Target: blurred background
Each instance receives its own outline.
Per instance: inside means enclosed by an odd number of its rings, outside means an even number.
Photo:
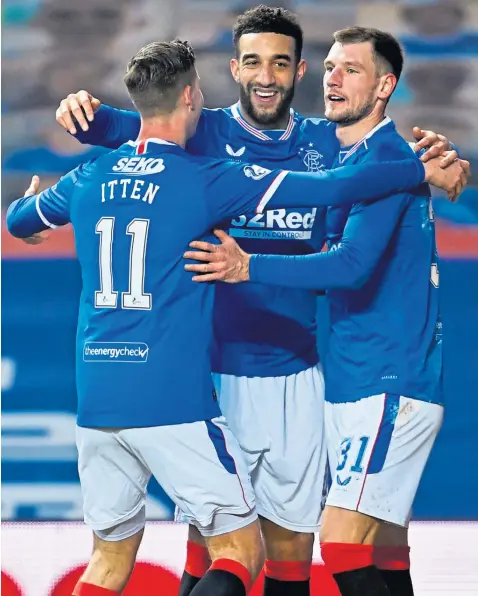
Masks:
[[[420,0],[370,1],[292,0],[270,4],[285,6],[297,12],[306,34],[305,54],[309,69],[296,94],[294,107],[305,115],[322,116],[322,64],[335,30],[354,24],[381,27],[399,36],[406,51],[406,69],[388,111],[409,141],[414,124],[446,135],[457,144],[463,156],[471,161],[475,177],[457,205],[448,204],[438,193],[434,198],[439,248],[442,259],[441,278],[445,350],[446,420],[416,499],[414,517],[421,520],[478,520],[478,185],[478,0]],[[83,87],[106,103],[123,108],[131,107],[121,79],[127,61],[144,43],[178,36],[191,42],[196,50],[207,107],[223,107],[237,101],[237,89],[228,71],[232,48],[230,30],[238,14],[258,3],[220,0],[2,0],[2,210],[28,186],[32,173],[41,175],[43,187],[54,183],[59,176],[94,155],[99,149],[80,145],[55,123],[55,111],[61,99]],[[81,495],[76,469],[75,420],[74,343],[80,280],[70,229],[56,232],[53,239],[41,247],[28,247],[2,233],[2,520],[82,520]],[[170,519],[173,507],[153,482],[148,505],[149,519]],[[320,348],[326,350],[326,336],[320,336]],[[324,305],[319,303],[319,315],[325,318]]]

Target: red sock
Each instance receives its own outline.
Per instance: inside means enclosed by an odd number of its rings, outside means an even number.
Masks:
[[[311,569],[311,561],[278,561],[266,559],[264,567],[265,574],[267,577],[281,581],[306,581],[310,579]]]
[[[340,543],[330,543],[326,542],[321,544],[321,552],[324,563],[330,573],[335,574],[362,568],[367,567],[374,564],[373,559],[373,546],[369,545]]]
[[[410,568],[410,547],[406,546],[398,546],[394,547],[374,547],[373,560],[375,566],[383,570],[398,571],[407,570]]]
[[[113,591],[93,584],[80,581],[75,587],[73,592],[73,596],[119,596],[120,592]]]
[[[189,575],[199,578],[203,577],[208,570],[211,564],[211,560],[208,551],[206,547],[191,541],[187,541],[187,550],[185,570]]]
[[[238,577],[243,583],[245,587],[246,593],[247,595],[252,587],[252,580],[251,575],[247,569],[247,568],[237,561],[229,559],[223,558],[225,559],[218,559],[213,562],[209,570],[222,570],[230,573]]]

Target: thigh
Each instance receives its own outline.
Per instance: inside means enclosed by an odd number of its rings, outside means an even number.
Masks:
[[[326,426],[332,477],[332,484],[327,500],[327,505],[360,512],[371,517],[404,527],[408,525],[410,511],[423,471],[442,421],[443,407],[399,395],[383,394],[365,398],[356,402],[339,404],[326,404]]]
[[[129,429],[122,431],[128,443],[151,471],[164,490],[183,514],[182,520],[197,526],[202,535],[212,535],[224,533],[245,526],[257,518],[254,503],[254,496],[248,472],[239,447],[224,418],[220,417],[212,420],[178,425],[137,429]]]
[[[120,525],[128,520],[133,519],[137,522],[135,528],[129,528],[130,535],[139,531],[144,524],[144,515],[140,515],[144,509],[146,489],[150,476],[149,470],[120,439],[118,431],[77,427],[76,434],[78,453],[78,467],[83,498],[85,522],[95,531],[103,531]],[[123,533],[120,527],[118,536]]]
[[[264,408],[263,415],[267,423],[267,429],[271,445],[259,464],[257,472],[252,478],[255,492],[258,513],[265,518],[288,530],[299,532],[314,532],[318,530],[325,497],[327,457],[324,430],[324,382],[321,367],[314,367],[297,374],[274,379],[275,383],[268,383],[268,379],[260,379],[263,383]]]
[[[250,474],[253,475],[256,468],[264,452],[270,449],[271,440],[267,430],[267,425],[264,419],[263,388],[264,379],[256,377],[252,378],[221,374],[213,374],[213,379],[221,411],[226,420],[229,427],[239,443]]]

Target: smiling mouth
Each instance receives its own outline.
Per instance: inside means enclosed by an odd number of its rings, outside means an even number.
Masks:
[[[268,90],[254,89],[253,92],[256,97],[262,102],[269,102],[273,100],[278,95],[278,91],[274,90]]]
[[[331,102],[336,103],[344,102],[345,100],[345,98],[341,96],[334,94],[330,94],[327,96],[327,100]]]

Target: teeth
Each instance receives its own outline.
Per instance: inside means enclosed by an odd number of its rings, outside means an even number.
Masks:
[[[329,98],[332,100],[343,100],[344,98],[337,96],[330,96]]]
[[[268,92],[258,91],[256,89],[255,93],[261,97],[267,98],[268,97],[272,97],[274,94],[275,96],[275,91]]]

